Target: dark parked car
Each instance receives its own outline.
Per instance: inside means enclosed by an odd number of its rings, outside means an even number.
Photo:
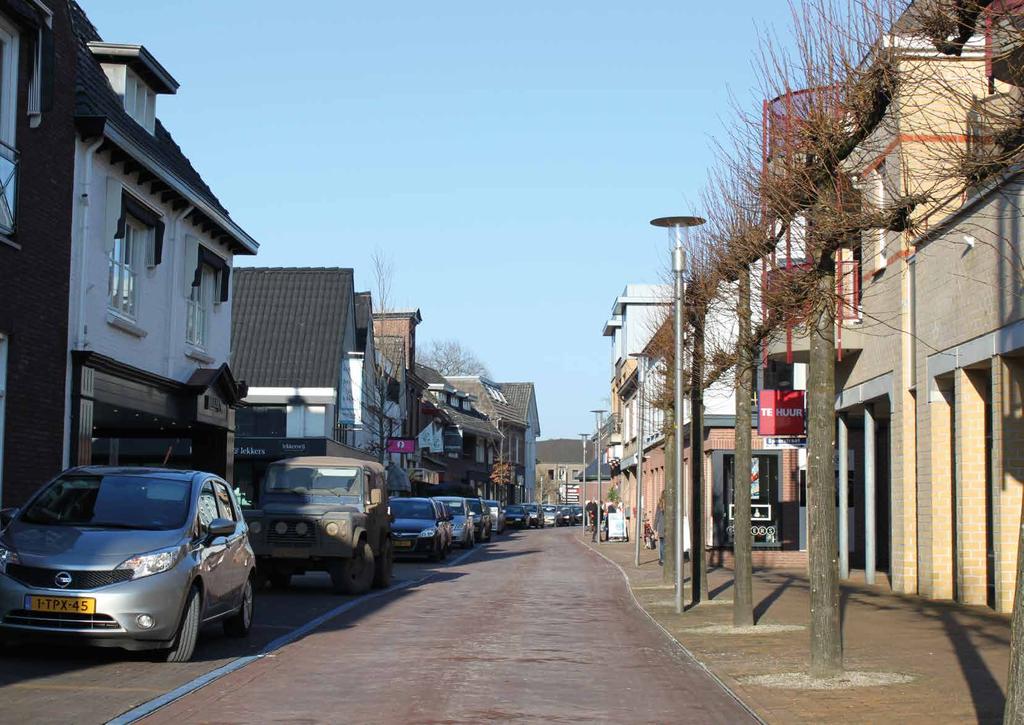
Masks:
[[[514,504],[508,506],[505,510],[506,525],[511,528],[526,528],[529,524],[529,516],[524,506],[518,504]]]
[[[539,505],[534,503],[528,503],[522,505],[527,514],[528,527],[535,528],[544,528],[544,520],[543,513]]]
[[[444,502],[436,499],[429,499],[436,508],[438,517],[438,528],[442,531],[444,538],[445,552],[450,553],[454,544],[453,519],[451,511]]]
[[[572,526],[574,521],[574,515],[572,507],[568,505],[564,505],[557,508],[555,515],[555,522],[556,526]]]
[[[490,509],[481,498],[466,498],[470,510],[473,514],[474,532],[477,541],[482,541],[489,542],[492,537],[493,524]]]
[[[448,509],[452,517],[452,530],[453,542],[462,548],[473,548],[476,540],[474,532],[473,517],[467,499],[453,496],[437,497],[434,500],[443,503]]]
[[[421,556],[429,558],[433,561],[439,561],[446,556],[448,543],[444,529],[443,511],[437,503],[427,498],[396,498],[390,498],[391,532],[396,557]]]
[[[0,640],[9,641],[41,639],[76,642],[134,650],[162,649],[168,662],[186,662],[192,657],[201,626],[220,621],[228,636],[246,637],[252,623],[256,560],[246,536],[246,526],[230,485],[214,474],[153,468],[95,466],[70,469],[47,484],[19,510],[0,511]]]

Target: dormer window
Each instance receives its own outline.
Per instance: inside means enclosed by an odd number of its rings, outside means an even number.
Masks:
[[[150,133],[155,133],[155,103],[157,94],[175,94],[179,84],[143,46],[98,42],[89,42],[89,49],[100,65],[112,88],[123,100],[125,112]]]
[[[124,103],[126,112],[138,123],[151,133],[155,132],[155,102],[156,94],[132,70],[127,70],[125,82]]]

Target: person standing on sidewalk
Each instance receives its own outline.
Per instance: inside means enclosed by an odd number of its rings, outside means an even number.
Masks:
[[[664,556],[664,538],[665,532],[664,509],[664,495],[663,492],[659,499],[655,514],[654,529],[658,542],[659,562],[659,566],[663,566]]]
[[[596,523],[597,519],[597,504],[592,500],[586,504],[586,518],[588,525],[593,533],[592,537],[592,541],[596,541],[596,537],[597,527]]]

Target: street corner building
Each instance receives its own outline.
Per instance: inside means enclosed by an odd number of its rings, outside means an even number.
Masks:
[[[234,410],[246,390],[228,366],[231,311],[231,278],[235,255],[254,255],[259,246],[230,216],[156,115],[158,100],[177,92],[178,82],[143,45],[105,42],[76,2],[21,0],[0,3],[0,270],[0,493],[4,506],[20,503],[45,480],[68,465],[99,463],[163,464],[199,468],[231,478],[234,447]]]

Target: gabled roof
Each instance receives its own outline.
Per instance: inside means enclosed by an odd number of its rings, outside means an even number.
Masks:
[[[415,369],[416,375],[428,385],[444,385],[448,384],[444,376],[434,369],[416,362]]]
[[[583,452],[583,445],[580,439],[563,438],[563,439],[538,440],[536,446],[538,463],[558,463],[577,464],[584,460],[592,461],[594,453],[594,443],[588,439],[586,446],[586,457]]]
[[[353,270],[346,268],[235,268],[232,310],[232,369],[252,387],[318,387],[337,388],[343,359],[348,350],[343,349],[346,329],[353,318]]]
[[[159,120],[155,121],[155,132],[151,134],[125,112],[122,98],[115,93],[101,67],[99,58],[90,48],[90,44],[113,47],[102,43],[103,39],[78,3],[72,0],[69,4],[71,23],[77,42],[76,94],[75,115],[79,128],[85,136],[100,135],[113,139],[115,144],[131,156],[136,149],[174,177],[161,179],[169,187],[182,194],[196,207],[193,214],[201,215],[230,238],[236,253],[255,254],[259,245],[231,219],[230,215]]]
[[[480,410],[466,411],[448,404],[445,395],[439,400],[433,400],[434,404],[447,416],[451,419],[452,423],[472,434],[496,439],[501,437],[501,432]],[[415,367],[415,375],[429,385],[445,386],[451,389],[456,387],[437,371],[427,366],[417,363]]]
[[[359,292],[354,295],[355,304],[356,347],[358,351],[366,353],[367,349],[368,337],[370,333],[370,327],[372,323],[372,296],[370,292]]]
[[[477,406],[493,420],[499,419],[503,422],[516,424],[524,427],[528,425],[529,407],[529,395],[532,389],[532,384],[511,384],[495,383],[479,376],[450,376],[446,379],[455,387],[464,390],[476,397]],[[505,400],[501,400],[492,395],[488,388],[496,389]],[[506,385],[512,386],[508,391],[504,390]]]

